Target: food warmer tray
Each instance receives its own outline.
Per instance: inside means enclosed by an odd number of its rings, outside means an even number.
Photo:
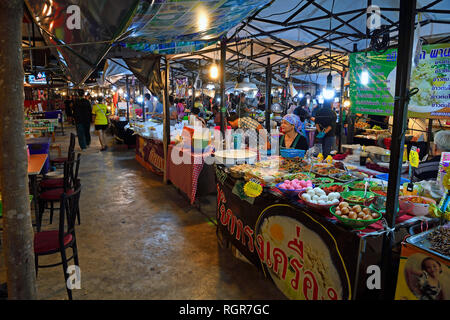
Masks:
[[[450,257],[442,254],[438,252],[431,249],[431,244],[427,238],[429,234],[439,228],[439,226],[425,232],[415,235],[409,237],[405,240],[409,243],[423,250],[433,254],[444,259],[448,261],[450,261]]]

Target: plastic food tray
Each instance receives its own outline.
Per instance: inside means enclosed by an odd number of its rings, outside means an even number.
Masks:
[[[388,181],[389,177],[389,174],[387,174],[389,173],[381,174],[374,177],[385,181]],[[400,179],[400,183],[402,184],[404,183],[408,183],[411,181],[407,179],[401,177]]]
[[[409,243],[423,250],[433,254],[442,258],[448,261],[450,261],[450,257],[442,254],[438,252],[431,249],[431,244],[427,238],[429,234],[436,230],[436,229],[440,227],[436,227],[434,228],[422,233],[408,237],[406,240]]]

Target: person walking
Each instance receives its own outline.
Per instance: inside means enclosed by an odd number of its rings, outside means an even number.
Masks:
[[[334,148],[336,144],[336,123],[337,117],[336,113],[332,109],[331,102],[327,100],[323,105],[317,112],[315,116],[315,121],[318,134],[316,134],[316,138],[320,141],[322,145],[323,155],[326,158]]]
[[[84,90],[80,89],[78,92],[78,99],[75,100],[73,106],[73,116],[77,132],[79,146],[83,151],[89,146],[91,142],[90,129],[91,118],[92,108],[90,103],[84,96]]]
[[[107,146],[104,133],[108,129],[109,117],[110,113],[109,112],[106,105],[102,103],[104,98],[100,97],[98,99],[98,104],[95,104],[92,110],[93,119],[96,131],[97,131],[101,147],[100,151],[104,151],[107,150]]]

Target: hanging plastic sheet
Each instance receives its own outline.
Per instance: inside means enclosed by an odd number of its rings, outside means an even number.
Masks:
[[[108,83],[113,84],[120,80],[122,78],[127,75],[132,75],[133,73],[132,71],[127,68],[125,68],[126,64],[124,60],[122,59],[116,58],[114,59],[107,59],[103,71],[103,81]]]
[[[79,1],[75,0],[25,0],[27,5],[47,44],[52,46],[57,45],[57,56],[68,78],[76,85],[85,81],[111,47],[111,43],[115,41],[127,28],[129,22],[136,11],[140,0],[124,0],[118,1],[102,0]]]
[[[123,59],[128,67],[140,82],[144,84],[150,91],[154,95],[159,96],[164,87],[163,81],[161,75],[160,64],[161,56],[157,55],[148,55],[141,58],[131,58]]]
[[[216,42],[218,38],[230,29],[234,27],[253,12],[269,2],[269,0],[218,0],[196,1],[174,1],[160,0],[153,1],[151,5],[141,5],[128,29],[127,36],[121,45],[139,51],[143,51],[161,54],[173,54],[197,51]]]
[[[199,50],[206,46],[213,44],[226,32],[262,6],[267,4],[270,0],[208,0],[204,1],[148,0],[92,0],[88,1],[68,0],[25,0],[27,6],[44,36],[47,45],[57,46],[57,56],[69,80],[76,85],[83,83],[88,77],[114,44],[140,51],[162,54],[186,53]]]

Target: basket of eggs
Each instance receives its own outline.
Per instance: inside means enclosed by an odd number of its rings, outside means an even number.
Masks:
[[[331,207],[330,210],[331,214],[339,220],[343,224],[351,228],[361,230],[374,223],[381,219],[382,215],[378,212],[365,206],[357,205],[352,205],[346,202],[340,202],[339,205]]]

